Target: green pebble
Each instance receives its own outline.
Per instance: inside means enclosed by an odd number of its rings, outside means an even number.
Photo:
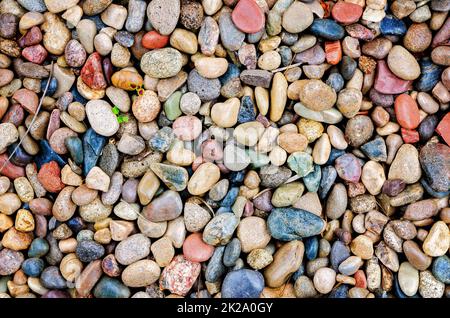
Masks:
[[[182,113],[180,109],[180,102],[182,95],[181,91],[176,91],[168,98],[164,104],[164,111],[167,118],[172,121],[182,115]]]
[[[311,155],[305,152],[294,152],[288,157],[287,162],[290,169],[295,172],[301,177],[304,177],[310,173],[314,170],[313,165],[313,159]]]

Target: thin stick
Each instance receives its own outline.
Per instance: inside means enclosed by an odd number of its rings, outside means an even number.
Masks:
[[[5,167],[10,161],[12,157],[13,157],[17,150],[23,142],[25,138],[28,134],[32,127],[42,106],[44,98],[46,97],[46,94],[52,78],[53,76],[53,60],[51,63],[51,68],[49,77],[47,83],[40,101],[38,105],[37,109],[29,126],[25,133],[8,158],[3,164],[3,165],[0,170],[0,174],[2,172]]]
[[[272,73],[274,73],[287,70],[288,69],[296,67],[301,65],[303,63],[299,62],[301,63],[298,63],[290,65],[280,68],[273,70],[272,69]]]

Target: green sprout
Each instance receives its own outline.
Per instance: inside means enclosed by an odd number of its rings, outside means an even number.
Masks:
[[[120,109],[116,106],[115,105],[112,109],[112,112],[116,115],[118,123],[120,124],[126,122],[124,123],[128,122],[128,116],[120,114]]]

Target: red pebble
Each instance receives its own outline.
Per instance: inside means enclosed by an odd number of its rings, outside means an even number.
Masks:
[[[47,191],[52,192],[58,192],[62,190],[65,186],[62,182],[60,178],[60,169],[56,161],[50,161],[50,162],[43,164],[37,175],[38,180]]]
[[[367,288],[367,282],[366,277],[363,270],[359,270],[354,274],[355,282],[356,280],[355,287],[363,288]]]
[[[259,31],[264,27],[265,23],[265,18],[264,14],[262,10],[254,0],[240,0],[235,7],[232,13],[231,17],[233,22],[238,29],[245,33],[255,33]]]
[[[397,121],[401,127],[408,129],[414,129],[418,127],[420,123],[420,116],[419,109],[416,102],[410,95],[406,94],[400,94],[395,100],[394,108]]]
[[[345,29],[346,31],[351,37],[356,38],[360,40],[369,41],[373,40],[376,36],[375,32],[358,23],[357,23],[346,26]]]
[[[43,63],[46,58],[48,54],[46,50],[42,45],[38,44],[36,45],[27,47],[21,51],[24,58],[31,62],[36,64],[40,64]]]
[[[340,61],[342,57],[342,53],[341,44],[339,40],[331,42],[325,42],[325,50],[327,63],[333,65],[337,65]]]
[[[5,123],[9,122],[13,124],[17,127],[21,125],[24,119],[25,114],[24,113],[24,109],[18,104],[14,104],[12,105],[11,105],[6,113],[2,118],[2,122]]]
[[[100,90],[101,89],[105,89],[107,85],[102,69],[102,60],[100,54],[97,52],[95,52],[89,56],[85,64],[81,70],[80,76],[84,83],[92,89]]]
[[[411,89],[412,89],[412,81],[406,81],[399,78],[392,73],[389,69],[384,60],[379,60],[377,63],[377,70],[375,79],[374,88],[379,92],[385,94],[400,94]]]
[[[155,49],[164,48],[169,42],[169,36],[159,34],[157,31],[150,31],[145,34],[142,38],[142,46],[148,49]]]
[[[442,119],[440,123],[438,125],[436,129],[436,131],[444,140],[447,144],[448,145],[450,145],[450,113],[447,113]]]
[[[401,128],[401,133],[403,141],[406,143],[412,144],[418,142],[420,138],[420,137],[418,132],[414,130],[410,130],[403,128]]]
[[[32,91],[25,88],[24,88],[17,90],[12,97],[12,99],[18,103],[26,110],[31,114],[35,114],[38,106],[39,100],[39,99],[36,93]]]
[[[20,38],[18,42],[20,47],[26,47],[38,44],[42,41],[42,33],[39,27],[37,26],[33,26],[25,35]]]
[[[159,283],[160,290],[167,289],[171,292],[181,296],[185,296],[191,289],[193,285],[197,279],[201,271],[201,264],[196,262],[192,262],[185,259],[183,255],[176,255],[172,260],[170,264],[162,271]]]
[[[25,169],[22,167],[17,166],[11,163],[12,162],[7,162],[8,158],[8,155],[5,153],[0,155],[0,175],[2,175],[14,180],[14,179],[25,176]],[[7,163],[5,164],[6,161]]]
[[[214,251],[214,247],[211,245],[205,243],[202,239],[202,233],[193,233],[186,238],[183,244],[183,254],[186,259],[193,262],[203,262],[208,260],[212,255]]]
[[[103,71],[108,84],[111,84],[111,80],[113,73],[113,66],[111,61],[109,57],[107,57],[102,60]]]
[[[338,22],[345,24],[351,24],[357,22],[361,16],[363,12],[363,10],[361,6],[353,3],[343,2],[337,2],[333,7],[331,13],[333,18]]]

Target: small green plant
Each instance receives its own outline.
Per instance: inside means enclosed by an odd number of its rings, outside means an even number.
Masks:
[[[115,115],[116,115],[118,123],[120,124],[126,122],[124,123],[128,122],[128,116],[120,114],[120,109],[116,106],[114,106],[112,110]]]

